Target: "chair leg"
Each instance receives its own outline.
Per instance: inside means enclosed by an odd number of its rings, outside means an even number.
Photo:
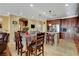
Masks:
[[[46,39],[46,43],[47,45],[47,41]]]
[[[24,55],[29,56],[29,52],[28,51],[24,53],[26,54]]]
[[[42,52],[42,56],[44,56],[44,52]]]
[[[15,44],[16,46],[16,51],[17,49],[17,43]]]
[[[17,50],[19,56],[19,44],[17,42]]]
[[[44,57],[44,47],[42,47],[42,54]]]
[[[28,51],[28,56],[30,56],[30,51]]]
[[[18,51],[17,50],[18,54],[19,56],[19,48],[17,49]]]
[[[46,38],[46,45],[49,41],[48,38],[47,40]]]
[[[35,56],[37,56],[37,49],[35,49]]]
[[[20,53],[21,55],[22,57],[22,48]]]

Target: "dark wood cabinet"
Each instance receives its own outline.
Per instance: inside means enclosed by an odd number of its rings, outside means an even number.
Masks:
[[[59,24],[60,24],[60,19],[52,20],[48,19],[47,21],[47,25],[52,24],[52,25]]]
[[[76,25],[76,23],[78,23],[77,26],[79,23],[79,18],[75,17],[71,17],[71,18],[60,19],[52,20],[48,20],[47,23],[48,27],[47,25],[48,28],[49,24],[56,25],[54,24],[59,24],[60,26],[60,38],[65,39],[74,39],[74,29]]]
[[[79,33],[77,31],[74,35],[74,41],[78,52],[79,54]],[[76,24],[76,28],[75,26],[76,30],[79,26],[79,17],[77,17]]]
[[[79,16],[77,19],[77,26],[79,26]]]
[[[62,31],[61,32],[65,34],[61,34],[61,38],[64,39],[74,39],[74,32],[75,30],[74,29],[76,25],[77,19],[77,17],[72,17],[74,18],[70,18],[62,19],[62,20],[61,24],[62,22],[61,27]],[[65,29],[66,29],[66,31],[62,30]]]
[[[77,17],[72,18],[62,19],[62,26],[69,26],[67,27],[71,26],[71,27],[76,25]]]
[[[60,27],[60,19],[52,20],[48,19],[47,22],[47,31],[49,31],[49,28],[52,26],[48,26],[51,24],[52,25],[57,25],[57,23]]]
[[[79,36],[75,35],[74,41],[78,52],[79,54]]]
[[[60,38],[62,38],[62,40],[65,36],[63,32],[60,33]]]

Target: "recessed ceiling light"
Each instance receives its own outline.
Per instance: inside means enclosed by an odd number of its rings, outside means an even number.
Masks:
[[[69,4],[65,4],[65,6],[69,6]]]
[[[34,4],[30,4],[30,7],[34,7]]]
[[[47,12],[43,12],[44,16],[46,13]]]
[[[31,17],[34,18],[34,16]]]
[[[23,13],[18,14],[21,15],[23,15]]]
[[[11,12],[7,12],[8,16],[10,13]]]

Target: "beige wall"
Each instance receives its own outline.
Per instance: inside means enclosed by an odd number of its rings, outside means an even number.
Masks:
[[[8,29],[10,28],[9,25],[9,16],[0,16],[1,19],[2,17],[2,23],[1,21],[2,27],[2,31],[5,32],[9,33],[10,30]]]
[[[20,17],[19,16],[11,15],[10,16],[10,40],[13,41],[14,41],[14,32],[18,31],[19,29],[20,31],[19,19]],[[14,24],[11,22],[16,21],[17,23],[18,24]]]
[[[43,32],[47,32],[47,21],[45,20],[42,22],[44,23],[43,26]]]
[[[46,21],[34,20],[28,20],[28,25],[31,30],[31,24],[34,24],[36,29],[39,29],[37,30],[41,31],[45,32],[46,30]],[[44,22],[45,22],[45,23],[44,24]]]

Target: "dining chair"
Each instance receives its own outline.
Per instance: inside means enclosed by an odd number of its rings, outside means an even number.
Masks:
[[[20,54],[22,57],[23,53],[26,53],[24,54],[28,56],[28,50],[27,49],[23,50],[23,46],[24,47],[22,43],[22,38],[21,34],[22,32],[21,31],[17,31],[16,34],[16,43],[18,55]],[[27,41],[26,44],[27,45]],[[26,46],[26,47],[27,47],[28,46]]]
[[[17,37],[18,33],[16,32],[14,33],[15,39],[15,48],[17,51],[18,47],[18,40],[17,42],[18,38]]]
[[[55,34],[46,33],[46,44],[51,43],[52,46],[54,42],[54,36]]]
[[[35,54],[33,55],[38,56],[42,54],[44,57],[44,39],[45,33],[37,33],[36,38],[37,39],[33,40],[30,46],[31,50],[32,50],[32,54]]]
[[[22,40],[21,41],[20,31],[18,31],[15,33],[15,37],[16,49],[19,56],[19,52],[20,54],[21,56],[22,54],[22,49],[23,47],[21,42]]]
[[[6,53],[2,53],[6,50],[9,39],[9,34],[8,33],[0,32],[0,55],[4,55]],[[7,52],[8,52],[8,51],[7,50]]]

